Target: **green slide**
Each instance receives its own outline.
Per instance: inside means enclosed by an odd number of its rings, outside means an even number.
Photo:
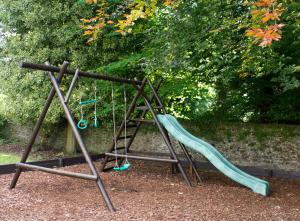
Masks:
[[[184,129],[176,119],[176,118],[171,115],[166,114],[164,115],[157,115],[160,122],[171,135],[180,142],[186,146],[200,153],[206,157],[217,169],[230,178],[235,181],[251,189],[256,193],[266,196],[269,194],[269,182],[265,181],[250,175],[244,172],[238,168],[226,159],[218,150],[208,143],[194,136]]]

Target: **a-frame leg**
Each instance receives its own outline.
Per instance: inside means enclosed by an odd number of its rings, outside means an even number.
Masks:
[[[49,108],[55,95],[55,90],[53,86],[49,94],[42,112],[41,113],[36,123],[29,141],[23,154],[22,155],[20,163],[25,163],[32,149],[32,147],[35,141],[42,124],[45,118]],[[22,170],[22,168],[17,168],[11,183],[10,185],[10,189],[16,188],[15,187],[21,174]],[[61,70],[58,76],[57,81],[60,82],[63,76],[67,69],[69,63],[65,61],[62,66]]]
[[[169,150],[171,155],[174,160],[178,161],[177,165],[182,175],[186,182],[189,186],[192,186],[191,182],[183,168],[182,164],[178,158],[174,149],[170,141],[169,142],[168,134],[167,134],[162,126],[159,121],[153,108],[149,99],[143,90],[139,85],[134,85],[140,92],[143,97],[144,100],[147,107],[148,107],[155,122]]]
[[[179,142],[179,144],[183,152],[188,160],[189,163],[197,179],[197,182],[202,183],[202,180],[198,172],[195,164],[191,157],[191,156],[185,146],[185,145]]]
[[[182,150],[190,165],[192,169],[192,170],[195,174],[198,182],[202,182],[202,180],[191,157],[188,152],[185,146],[179,142],[179,144]],[[161,100],[154,87],[150,80],[148,79],[147,81],[151,88],[155,97],[159,104],[159,105],[163,107],[162,101]],[[172,164],[172,173],[174,173],[178,171],[178,165],[176,164]],[[167,131],[164,128],[164,131],[167,137],[170,144],[171,144],[171,141]],[[164,108],[163,109],[163,113],[166,114],[166,112]],[[176,166],[177,165],[177,168]]]
[[[147,83],[148,83],[150,87],[153,92],[153,97],[157,98],[155,100],[162,108],[163,114],[166,114],[166,111],[162,102],[162,101],[159,96],[152,83],[149,79],[147,79]],[[178,168],[177,164],[171,164],[171,170],[172,174],[174,174],[178,172],[179,172],[179,168]],[[170,144],[171,144],[171,141],[168,135],[168,132],[163,128],[166,135]],[[173,160],[173,157],[171,153],[171,157]],[[151,99],[150,102],[151,104]]]
[[[51,80],[55,90],[57,94],[65,113],[68,121],[74,133],[75,137],[82,152],[84,156],[93,175],[98,177],[97,178],[96,183],[109,210],[113,212],[115,210],[102,181],[92,160],[83,141],[74,121],[71,113],[66,103],[65,104],[65,99],[59,87],[58,83],[56,79],[51,72],[47,72]]]

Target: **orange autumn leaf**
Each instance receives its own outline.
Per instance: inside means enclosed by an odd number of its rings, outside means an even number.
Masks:
[[[246,29],[246,34],[245,35],[249,37],[254,37],[256,34],[256,30],[254,29],[248,29],[247,31]]]
[[[84,23],[89,23],[93,22],[97,20],[96,18],[86,19],[82,18],[84,19],[79,19]]]
[[[283,24],[277,24],[269,26],[270,31],[271,30],[274,30],[276,33],[278,31],[286,25]]]
[[[276,32],[273,30],[269,30],[265,31],[265,34],[260,44],[258,45],[264,47],[271,45],[273,41],[279,41],[281,39],[281,35],[277,32]]]
[[[262,10],[252,10],[251,12],[252,16],[256,17],[262,15],[263,11],[262,13]]]
[[[100,29],[104,27],[106,25],[103,23],[99,23],[95,25],[94,24],[94,29]]]
[[[280,18],[280,17],[283,12],[283,10],[279,9],[275,9],[271,12],[267,11],[264,15],[262,19],[262,22],[265,23],[269,21],[270,20],[278,20],[279,22]]]
[[[279,41],[281,39],[281,35],[279,33],[274,31],[275,30],[267,30],[265,33],[265,34],[264,38],[269,39],[276,41]]]
[[[260,28],[254,28],[246,31],[246,36],[253,37],[257,39],[255,40],[261,40],[260,44],[258,45],[263,47],[271,45],[273,41],[278,41],[281,39],[281,35],[278,31],[278,27],[281,26],[282,28],[282,25],[273,25],[275,26],[270,26],[269,28],[265,30]]]
[[[86,0],[86,3],[89,4],[95,4],[99,1],[97,0]]]
[[[79,26],[83,29],[92,30],[94,29],[94,26],[90,25],[85,25],[87,26],[84,25]]]
[[[88,35],[92,35],[93,33],[93,31],[89,30],[84,31],[84,35],[83,33],[84,36]]]
[[[276,0],[259,0],[253,4],[254,8],[251,12],[253,24],[252,25],[253,27],[248,29],[245,34],[246,36],[254,38],[254,43],[259,43],[259,46],[265,47],[271,45],[275,41],[280,41],[282,32],[281,30],[284,24],[277,24],[277,21],[280,21],[281,16],[284,11],[284,9],[280,3]]]
[[[174,1],[172,0],[165,0],[164,3],[165,6],[168,6],[172,5]]]
[[[246,36],[250,37],[254,37],[258,39],[263,39],[265,35],[265,31],[263,29],[259,28],[253,28],[251,29],[246,31]]]
[[[253,4],[256,6],[261,7],[268,7],[272,6],[276,1],[277,3],[277,0],[261,0]]]

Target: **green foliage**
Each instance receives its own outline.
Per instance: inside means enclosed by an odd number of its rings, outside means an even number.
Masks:
[[[84,17],[90,17],[94,6],[79,3],[78,1],[67,1],[63,0],[47,1],[22,0],[0,1],[0,22],[3,26],[4,38],[0,45],[0,77],[1,83],[0,94],[6,95],[1,98],[1,114],[11,121],[17,121],[20,123],[32,123],[38,116],[44,103],[51,86],[50,82],[47,76],[41,72],[28,72],[19,68],[19,63],[23,61],[27,61],[35,63],[41,63],[48,61],[54,65],[60,65],[65,60],[69,61],[74,69],[79,66],[82,70],[93,70],[101,66],[104,66],[139,49],[140,36],[136,36],[127,38],[123,38],[119,35],[113,35],[106,33],[90,45],[86,45],[86,39],[82,37],[83,31],[80,27],[80,19]],[[89,98],[94,96],[94,82],[92,81],[81,79],[74,92],[74,94],[70,102],[70,107],[76,113],[74,117],[79,118],[79,106],[78,104],[80,97]],[[46,119],[49,125],[63,120],[64,115],[57,99],[56,98]],[[71,78],[67,77],[62,83],[61,87],[63,92],[67,91]],[[103,111],[99,108],[99,114],[101,118],[106,118],[109,110]],[[109,106],[111,102],[109,103],[106,98],[101,102],[101,107]],[[98,89],[105,87],[106,82],[98,82]],[[92,115],[92,108],[87,107],[88,118]],[[128,74],[127,78],[132,77],[133,73],[129,74],[124,72],[119,75],[124,75]],[[134,40],[136,45],[132,45]]]
[[[6,119],[2,116],[0,114],[0,130],[4,127],[6,123]]]
[[[107,65],[98,68],[98,69],[95,70],[100,73],[103,73],[111,75],[116,75],[124,77],[133,77],[131,78],[138,77],[142,78],[144,74],[142,71],[141,67],[141,63],[142,55],[137,53],[138,54],[133,54],[120,59],[118,61],[112,62]]]
[[[19,64],[22,61],[27,61],[41,63],[48,61],[55,65],[59,65],[64,60],[72,61],[76,65],[87,67],[89,59],[85,54],[92,54],[88,51],[93,49],[84,47],[84,41],[80,39],[81,31],[79,27],[78,17],[82,14],[88,14],[87,10],[76,4],[65,1],[34,1],[30,0],[22,1],[14,0],[12,1],[1,1],[0,6],[1,10],[0,15],[0,20],[4,27],[5,35],[4,43],[1,48],[1,55],[2,59],[0,65],[0,76],[2,84],[1,93],[6,95],[4,102],[6,107],[4,111],[5,116],[11,120],[25,123],[37,118],[50,88],[50,84],[45,74],[36,72],[30,73],[20,71]],[[61,116],[61,112],[56,101],[51,109],[51,114],[48,115],[48,122],[56,122]]]
[[[175,11],[169,10],[159,11],[154,21],[155,25],[152,31],[151,42],[148,47],[148,53],[151,55],[147,65],[147,72],[154,76],[161,76],[175,82],[179,79],[188,84],[189,91],[201,91],[203,84],[214,88],[216,93],[213,103],[213,109],[202,116],[203,120],[212,117],[226,120],[241,121],[269,121],[300,122],[299,103],[296,98],[299,92],[299,76],[294,73],[294,66],[299,64],[298,50],[293,46],[298,44],[299,38],[299,3],[288,1],[286,3],[288,9],[283,16],[282,23],[286,24],[283,33],[283,41],[274,43],[270,48],[259,48],[243,35],[250,24],[249,17],[249,8],[241,1],[207,1],[199,0],[195,1],[182,2]],[[190,115],[185,112],[185,116],[199,118],[192,111],[196,107],[190,107]],[[189,93],[187,97],[195,99],[195,93]],[[176,94],[182,94],[184,90],[176,90]],[[179,107],[178,112],[183,113]],[[202,97],[207,96],[202,93]],[[178,101],[174,105],[178,106]]]
[[[146,74],[154,81],[160,78],[164,79],[161,95],[170,112],[180,117],[200,121],[219,121],[223,120],[269,122],[300,122],[300,104],[297,99],[300,94],[300,77],[294,66],[300,66],[300,55],[298,49],[300,45],[300,2],[289,0],[282,1],[286,9],[280,22],[285,24],[282,35],[282,40],[267,48],[257,47],[249,38],[245,37],[245,31],[252,25],[249,14],[250,8],[244,1],[193,0],[179,2],[176,8],[168,7],[158,8],[146,19],[140,19],[130,25],[131,30],[124,38],[108,25],[101,32],[91,44],[86,44],[87,37],[82,36],[84,31],[80,28],[81,18],[90,18],[95,16],[97,6],[82,4],[78,1],[55,0],[55,1],[12,0],[0,2],[0,21],[5,31],[4,40],[0,42],[0,77],[2,84],[0,91],[0,115],[11,121],[27,123],[36,119],[43,105],[51,86],[47,76],[39,72],[20,71],[19,64],[23,60],[39,63],[47,61],[58,66],[65,60],[70,61],[73,69],[79,67],[83,70],[91,70],[105,74],[130,78],[138,77],[140,80]],[[108,82],[97,82],[98,106],[98,115],[102,123],[111,121],[112,102],[111,95],[112,85]],[[70,108],[75,111],[75,118],[79,118],[79,99],[90,99],[94,97],[95,81],[80,79],[70,103]],[[123,113],[123,86],[114,83],[116,110],[119,119]],[[57,100],[51,107],[51,112],[47,117],[47,123],[52,124],[63,120],[62,111]],[[87,119],[93,116],[93,104],[84,108]],[[67,77],[62,84],[62,90],[66,93],[71,78]],[[126,86],[127,97],[132,98],[134,91],[132,87]],[[114,14],[115,7],[110,7],[110,14]],[[124,3],[118,1],[116,5]]]

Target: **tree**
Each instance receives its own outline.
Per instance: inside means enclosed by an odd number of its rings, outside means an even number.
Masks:
[[[36,63],[41,63],[48,61],[54,65],[59,65],[65,60],[70,61],[73,69],[79,67],[84,70],[94,70],[122,57],[131,55],[131,53],[139,50],[139,46],[133,46],[132,41],[139,42],[140,36],[125,39],[118,35],[105,34],[93,42],[93,46],[87,45],[81,27],[81,18],[92,16],[93,9],[93,5],[82,4],[78,1],[54,0],[56,1],[30,0],[0,1],[0,21],[3,25],[5,37],[1,45],[0,76],[2,84],[0,94],[7,95],[2,98],[4,103],[1,109],[6,118],[23,123],[32,121],[37,118],[43,106],[51,85],[46,75],[39,72],[29,72],[24,70],[20,70],[19,65],[21,61],[28,61]],[[87,98],[93,96],[94,81],[80,81],[74,92],[74,96],[69,106],[75,111],[77,117],[79,117],[78,102],[80,97]],[[107,116],[110,112],[110,103],[109,96],[104,96],[110,94],[109,87],[103,82],[98,82],[99,95],[101,95],[102,99],[99,104],[107,108],[100,109],[98,114],[102,117]],[[57,122],[63,119],[63,113],[57,101],[51,107],[51,114],[47,115],[47,122],[52,123]],[[61,88],[65,92],[68,86],[64,81]],[[127,77],[131,77],[132,72],[130,72]]]
[[[275,121],[296,122],[300,121],[297,97],[299,93],[299,77],[295,71],[295,66],[299,66],[300,60],[299,49],[299,2],[284,0],[282,7],[287,9],[280,16],[281,23],[286,24],[282,28],[281,41],[273,41],[271,46],[263,48],[253,44],[253,40],[245,36],[245,32],[254,26],[250,12],[252,8],[243,1],[192,0],[188,1],[142,1],[138,0],[124,1],[97,1],[97,4],[87,4],[60,0],[52,1],[15,0],[0,3],[0,18],[6,32],[4,44],[2,44],[1,77],[4,86],[1,93],[6,95],[6,102],[15,101],[6,110],[6,115],[14,119],[26,121],[35,118],[50,86],[44,75],[19,73],[18,62],[24,59],[39,63],[48,60],[56,66],[65,59],[86,70],[92,69],[98,71],[130,78],[137,76],[141,78],[146,74],[153,79],[164,77],[165,81],[161,91],[162,96],[169,107],[169,111],[179,116],[194,119],[208,119],[207,115],[214,119],[218,117],[227,120]],[[111,84],[101,82],[98,87],[102,96],[99,113],[102,117],[109,116],[111,102],[109,96]],[[79,100],[80,96],[92,97],[94,81],[85,81],[75,92],[74,98]],[[57,122],[62,115],[57,103],[53,108],[50,122]],[[73,101],[70,106],[76,110],[79,106]],[[276,17],[273,13],[268,22]],[[120,88],[115,94],[121,94]],[[66,90],[67,86],[63,84],[63,89]]]
[[[282,14],[281,22],[285,24],[282,31],[282,40],[274,43],[270,47],[264,48],[259,47],[244,35],[245,31],[251,27],[252,23],[249,15],[250,7],[242,1],[199,1],[182,2],[175,10],[158,12],[152,32],[151,42],[148,47],[149,54],[147,66],[148,73],[152,75],[162,75],[169,80],[169,83],[176,82],[173,86],[183,83],[177,88],[187,88],[187,90],[177,90],[171,93],[173,97],[168,99],[170,103],[174,103],[174,97],[181,97],[179,104],[174,104],[181,107],[185,110],[176,109],[191,119],[202,117],[207,120],[207,114],[211,114],[212,119],[220,117],[225,120],[232,120],[236,121],[245,120],[275,122],[300,122],[299,107],[297,99],[299,92],[299,77],[295,72],[295,65],[299,65],[299,54],[294,46],[297,45],[299,33],[299,2],[285,2],[287,10]],[[200,100],[206,97],[211,105],[203,116],[203,111],[197,112],[204,105]],[[215,98],[211,99],[212,93],[201,93],[203,84],[215,91]]]

